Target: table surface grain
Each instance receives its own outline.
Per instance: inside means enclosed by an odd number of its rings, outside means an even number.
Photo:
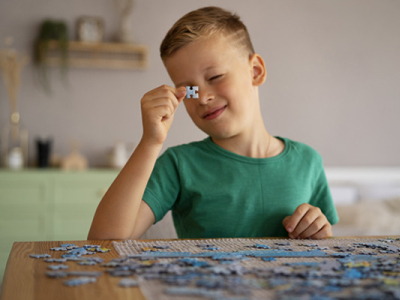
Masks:
[[[30,258],[29,254],[39,254],[48,253],[54,258],[60,258],[64,251],[51,251],[50,248],[60,246],[60,244],[71,243],[80,246],[88,244],[100,245],[112,250],[106,253],[99,253],[94,256],[103,257],[106,263],[110,259],[120,257],[114,248],[111,240],[94,240],[90,241],[57,241],[35,242],[14,242],[7,264],[2,286],[0,299],[5,300],[51,300],[56,299],[60,300],[67,299],[94,299],[99,300],[108,299],[132,299],[145,300],[138,287],[130,288],[119,287],[118,283],[121,279],[120,277],[106,276],[104,274],[98,277],[97,282],[79,286],[71,287],[66,286],[62,283],[66,278],[61,279],[51,278],[45,275],[45,271],[50,271],[47,267],[50,263],[45,262],[41,259]],[[80,270],[95,271],[104,271],[104,268],[99,265],[91,266],[83,266],[79,265],[74,261],[67,261],[66,263],[69,267],[68,271]]]
[[[52,263],[45,262],[41,259],[30,258],[29,254],[39,254],[48,253],[54,258],[60,258],[64,251],[51,251],[50,248],[60,246],[60,244],[71,243],[81,247],[87,244],[92,244],[111,249],[108,253],[97,253],[96,256],[102,257],[107,263],[110,259],[120,257],[112,243],[115,240],[87,240],[83,241],[54,241],[32,242],[14,242],[7,264],[0,295],[0,300],[51,300],[55,299],[62,300],[66,299],[70,300],[97,299],[95,300],[124,299],[146,300],[138,287],[123,288],[117,285],[121,278],[102,274],[104,275],[99,276],[97,282],[73,287],[65,286],[62,282],[67,279],[57,279],[46,276],[47,266]],[[67,261],[66,263],[69,267],[68,271],[80,270],[91,271],[104,271],[104,267],[99,265],[91,266],[83,266],[79,265],[74,261]],[[363,236],[361,237],[339,237],[342,238],[386,238],[389,236]],[[153,240],[139,240],[142,241],[155,241]],[[161,241],[172,241],[170,239]]]

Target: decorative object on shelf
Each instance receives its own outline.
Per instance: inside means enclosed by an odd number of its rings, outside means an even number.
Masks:
[[[36,139],[37,161],[37,167],[40,168],[45,168],[49,167],[51,154],[52,139],[51,138],[47,139],[42,139],[38,138]]]
[[[133,36],[131,27],[132,23],[133,0],[115,0],[119,14],[119,30],[117,34],[117,39],[119,42],[126,43],[132,43],[133,41]]]
[[[10,151],[8,155],[8,159],[7,164],[9,169],[15,170],[19,170],[23,168],[24,164],[24,159],[22,149],[19,147],[13,147]]]
[[[16,49],[12,49],[13,38],[8,36],[5,40],[6,47],[0,50],[0,66],[2,70],[3,77],[7,91],[9,96],[10,112],[11,113],[9,121],[3,127],[1,138],[2,152],[4,165],[12,169],[19,169],[27,165],[28,155],[28,133],[21,122],[19,113],[17,107],[17,96],[21,81],[20,78],[21,69],[28,63],[28,56],[19,54]]]
[[[86,42],[94,42],[98,43],[103,41],[104,37],[104,22],[102,18],[96,17],[92,17],[84,16],[77,19],[77,36],[79,41]]]
[[[77,142],[73,142],[71,147],[72,149],[71,153],[61,160],[61,169],[69,171],[71,170],[75,170],[82,171],[87,169],[88,165],[87,159],[81,154],[79,152],[78,148],[78,144]]]
[[[117,142],[109,156],[109,166],[112,168],[118,169],[122,169],[125,165],[129,159],[129,155],[128,150],[125,144],[121,142]]]
[[[49,81],[47,74],[47,66],[46,61],[47,55],[49,51],[49,46],[50,42],[54,41],[58,41],[58,49],[60,57],[61,74],[64,79],[66,78],[66,73],[68,66],[68,29],[64,21],[58,21],[48,19],[42,22],[38,35],[34,43],[34,64],[38,67],[39,79],[40,83],[44,88],[47,93],[51,92]]]

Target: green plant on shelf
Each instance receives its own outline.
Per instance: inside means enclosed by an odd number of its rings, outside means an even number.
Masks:
[[[38,69],[39,79],[40,84],[44,87],[45,91],[49,93],[51,92],[50,84],[48,76],[48,66],[46,63],[46,58],[48,53],[50,49],[50,43],[54,41],[58,43],[59,50],[61,53],[61,75],[65,80],[68,67],[68,29],[66,23],[63,21],[57,21],[48,19],[43,21],[40,27],[39,32],[35,40],[34,45],[34,52],[33,54],[34,62]]]

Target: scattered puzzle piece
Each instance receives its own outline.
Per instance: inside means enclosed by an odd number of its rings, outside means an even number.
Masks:
[[[138,281],[134,279],[127,278],[123,278],[125,279],[120,280],[118,284],[119,286],[124,287],[138,287],[139,285]]]
[[[99,248],[101,247],[97,248],[97,252],[106,253],[104,252],[108,252],[112,249],[104,248]]]
[[[48,254],[30,254],[30,257],[38,259],[43,258],[49,258],[52,256]]]
[[[63,263],[67,261],[67,259],[65,258],[48,258],[43,260],[46,262],[52,262]]]
[[[153,248],[158,249],[168,249],[171,247],[167,245],[154,245]]]
[[[56,265],[48,265],[48,267],[46,268],[53,270],[61,270],[70,268],[66,265],[60,264]]]
[[[79,278],[75,278],[64,281],[63,284],[67,286],[77,286],[90,283],[94,283],[98,280],[94,277],[77,277]]]

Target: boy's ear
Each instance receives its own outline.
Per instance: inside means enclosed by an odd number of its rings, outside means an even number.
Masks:
[[[253,85],[255,86],[259,86],[264,83],[265,80],[267,76],[267,74],[265,66],[264,61],[261,56],[256,53],[255,53],[250,57],[249,62],[252,69],[252,77]]]

